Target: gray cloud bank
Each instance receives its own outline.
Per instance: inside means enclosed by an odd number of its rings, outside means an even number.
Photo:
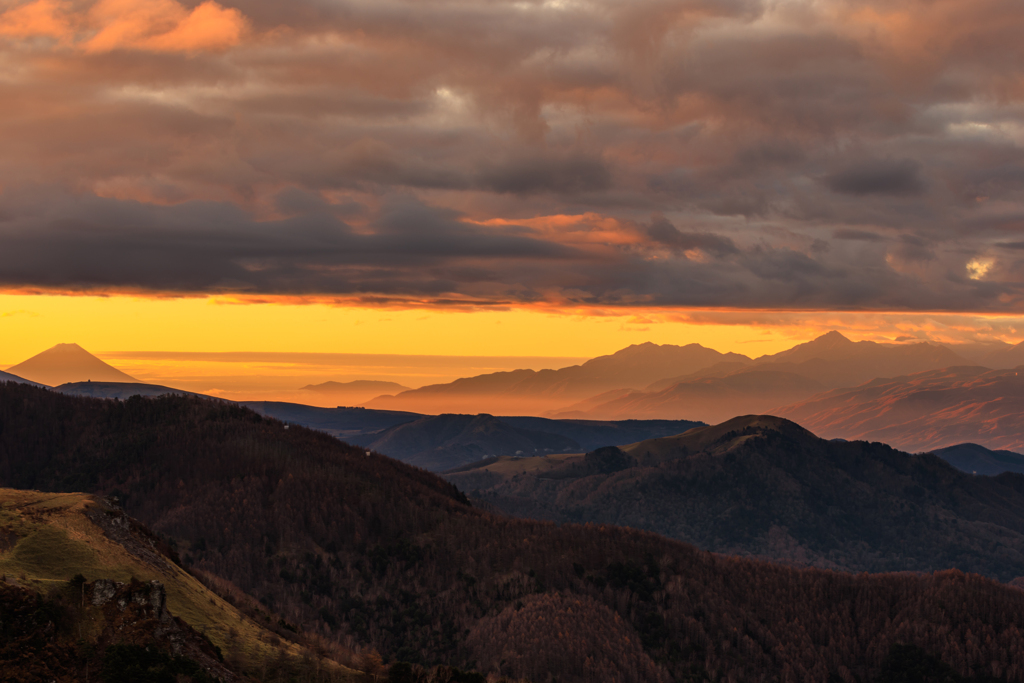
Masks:
[[[816,2],[395,0],[252,2],[220,2],[244,15],[247,30],[237,44],[213,50],[148,51],[139,47],[84,53],[66,41],[0,26],[0,98],[0,286],[60,289],[329,296],[398,301],[897,310],[1024,312],[1024,47],[1024,13],[1017,0],[856,2]]]

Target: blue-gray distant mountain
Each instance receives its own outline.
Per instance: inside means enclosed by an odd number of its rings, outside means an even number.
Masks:
[[[431,471],[442,472],[489,458],[542,456],[564,453],[579,453],[604,446],[612,446],[662,436],[679,434],[704,424],[690,421],[633,421],[611,422],[561,420],[527,417],[497,417],[485,414],[473,415],[443,414],[439,416],[426,416],[376,433],[343,437],[350,442]]]
[[[0,382],[12,382],[31,385],[38,387],[45,387],[45,385],[27,380],[16,375],[0,371]]]
[[[410,388],[395,382],[375,380],[356,380],[347,382],[328,381],[318,384],[313,384],[302,387],[300,391],[309,393],[310,400],[325,401],[331,401],[340,406],[355,406],[382,395],[391,395],[410,390]]]
[[[285,402],[263,401],[251,401],[239,404],[255,411],[260,414],[280,420],[286,423],[300,425],[328,433],[344,440],[349,440],[355,436],[373,433],[421,418],[421,414],[408,412],[376,410],[354,407],[325,408]]]
[[[383,396],[366,403],[366,408],[404,410],[431,414],[450,413],[476,414],[481,412],[509,415],[538,415],[611,390],[622,389],[641,389],[660,379],[692,373],[722,362],[751,363],[751,359],[740,354],[719,352],[696,344],[679,346],[644,343],[623,349],[611,355],[594,358],[580,365],[554,370],[519,370],[486,374],[404,392],[394,396]]]
[[[1005,472],[1024,473],[1024,455],[1015,452],[1003,450],[991,450],[974,443],[965,443],[931,451],[937,456],[956,468],[967,473],[988,476],[996,476]]]
[[[168,395],[195,396],[214,398],[200,394],[158,385],[124,382],[103,382],[83,381],[63,384],[56,387],[56,391],[68,395],[125,400],[134,396],[140,396],[149,398]]]

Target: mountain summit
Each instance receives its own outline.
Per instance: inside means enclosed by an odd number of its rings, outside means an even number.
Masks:
[[[106,382],[139,382],[136,379],[106,363],[88,352],[76,343],[57,345],[17,365],[7,369],[9,373],[28,380],[52,386],[73,382],[97,381]]]

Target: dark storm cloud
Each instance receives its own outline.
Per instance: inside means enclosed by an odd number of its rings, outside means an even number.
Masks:
[[[479,263],[481,268],[513,264],[519,260],[571,262],[577,256],[571,248],[531,238],[497,233],[458,220],[451,212],[432,209],[406,197],[389,200],[372,224],[374,233],[359,234],[307,196],[286,192],[283,201],[293,210],[305,210],[304,215],[282,220],[257,222],[231,204],[189,203],[165,209],[134,203],[64,197],[45,207],[22,201],[19,207],[21,214],[5,225],[2,235],[5,248],[0,254],[0,281],[10,285],[23,284],[77,290],[113,288],[179,292],[218,291],[289,294],[358,293],[373,291],[411,295],[457,291],[432,272],[456,264]]]
[[[715,256],[720,257],[738,253],[738,249],[730,239],[709,233],[683,233],[663,217],[654,218],[647,231],[650,238],[659,243],[685,251],[688,250],[699,249]]]
[[[480,184],[484,187],[499,193],[530,194],[545,192],[564,194],[606,191],[611,185],[612,180],[610,172],[601,159],[582,156],[570,156],[566,158],[541,157],[516,159],[499,165],[487,167],[480,173]]]
[[[884,237],[876,233],[863,230],[845,229],[840,229],[833,232],[833,238],[839,240],[848,240],[874,242],[885,241]]]
[[[901,160],[873,160],[856,164],[826,177],[825,182],[829,188],[836,192],[858,195],[877,194],[903,196],[923,193],[925,187],[920,175],[919,165],[910,159]]]
[[[176,0],[88,0],[67,4],[17,0],[0,9],[0,140],[0,279],[10,286],[275,293],[495,301],[673,305],[1021,311],[1024,301],[1015,255],[1024,235],[1024,97],[1019,76],[1024,66],[1024,17],[1017,0],[881,0],[772,3],[755,0],[295,0],[229,0],[211,5],[216,22],[199,30],[187,20],[197,5]],[[29,6],[54,13],[33,25],[15,11]]]

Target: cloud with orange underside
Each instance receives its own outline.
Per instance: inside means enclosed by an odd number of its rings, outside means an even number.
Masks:
[[[564,244],[579,245],[614,246],[637,245],[647,241],[641,231],[631,222],[592,212],[577,215],[560,214],[541,216],[525,219],[492,219],[472,222],[479,225],[497,227],[515,225],[527,227],[533,230],[537,236]]]
[[[16,7],[0,15],[0,35],[22,38],[41,37],[50,37],[62,42],[69,42],[73,37],[74,31],[68,16],[64,10],[64,4],[53,0],[38,0]]]
[[[69,4],[50,0],[35,0],[0,14],[0,35],[23,38],[40,37],[52,38],[62,44],[70,44],[87,53],[102,53],[117,50],[136,50],[154,52],[181,52],[222,51],[241,43],[248,24],[241,12],[209,0],[190,10],[175,0],[100,0],[87,9],[77,10]]]

